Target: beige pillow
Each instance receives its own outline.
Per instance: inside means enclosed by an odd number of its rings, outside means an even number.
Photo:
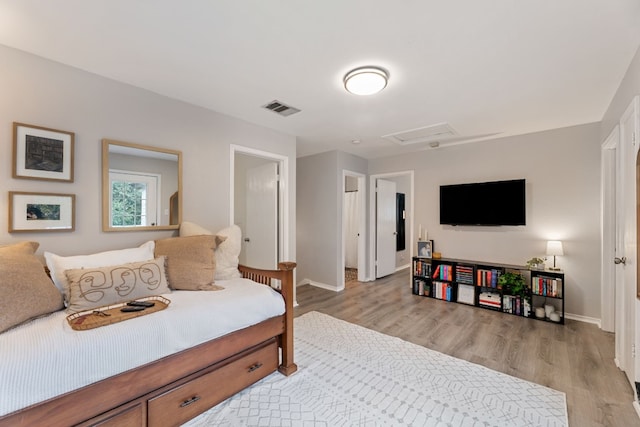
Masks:
[[[38,242],[24,242],[0,247],[0,333],[31,319],[63,309],[62,296],[44,270],[44,265],[33,255],[39,246]]]
[[[238,269],[239,259],[239,255],[241,251],[241,237],[242,233],[239,225],[232,225],[219,231],[215,234],[217,239],[218,244],[214,252],[216,261],[215,280],[224,280],[242,277]],[[184,221],[180,225],[180,236],[207,235],[212,235],[212,232],[194,223]]]
[[[201,236],[178,237],[155,240],[155,256],[167,256],[167,272],[171,289],[188,290],[215,290],[222,289],[214,284],[215,264],[214,250],[217,245],[215,235],[199,235]]]
[[[106,267],[101,267],[77,269],[69,269],[65,271],[69,284],[69,300],[68,311],[76,312],[123,302],[145,297],[170,293],[165,272],[165,257],[159,257],[155,259]]]

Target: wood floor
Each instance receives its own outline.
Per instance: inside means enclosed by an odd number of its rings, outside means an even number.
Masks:
[[[614,364],[614,336],[591,324],[569,320],[562,325],[518,317],[455,303],[451,303],[413,295],[409,287],[409,269],[373,282],[348,282],[345,291],[338,293],[306,285],[297,288],[296,317],[313,310],[393,336],[526,380],[541,384],[566,393],[570,427],[605,426],[640,426],[640,420],[634,411],[632,390],[624,375]]]

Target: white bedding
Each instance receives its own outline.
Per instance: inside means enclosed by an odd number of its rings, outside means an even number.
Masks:
[[[218,280],[217,283],[226,289],[212,292],[200,291],[177,291],[162,295],[171,300],[170,305],[164,310],[111,325],[84,331],[74,331],[66,321],[67,312],[59,312],[30,322],[0,334],[0,416],[142,365],[179,351],[252,325],[285,312],[284,302],[280,294],[267,286],[258,284],[246,279]]]

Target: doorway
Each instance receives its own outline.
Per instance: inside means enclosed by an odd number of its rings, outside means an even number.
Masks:
[[[288,159],[284,156],[240,146],[231,145],[230,156],[231,188],[230,219],[240,227],[243,235],[240,263],[259,268],[276,269],[278,262],[289,259],[288,234]]]
[[[376,191],[376,184],[378,180],[391,181],[396,183],[396,190],[405,194],[405,214],[406,240],[408,243],[403,251],[397,251],[396,233],[396,225],[394,220],[392,234],[392,238],[389,243],[393,248],[393,263],[394,271],[398,271],[410,266],[411,261],[414,251],[413,227],[414,197],[414,170],[371,175],[370,180],[369,198],[370,202],[369,211],[369,231],[370,241],[368,258],[369,262],[369,277],[374,278],[378,276],[377,271],[377,265],[380,261],[378,257],[379,252],[377,247],[378,235],[383,232],[378,226],[376,219],[377,214],[376,207],[378,200],[378,194]],[[392,210],[395,218],[396,206],[396,194],[386,202]],[[387,257],[392,256],[388,252],[386,256]],[[382,262],[389,262],[388,258]]]
[[[622,301],[616,307],[616,313],[620,310],[622,314],[620,324],[616,326],[616,349],[620,348],[621,352],[617,354],[620,368],[624,370],[632,387],[636,390],[637,360],[635,356],[636,351],[637,291],[637,203],[638,174],[637,169],[638,147],[636,136],[639,132],[639,99],[637,95],[620,119],[620,141],[618,153],[619,165],[620,186],[617,192],[621,197],[620,210],[618,214],[617,239],[619,251],[616,252],[616,279],[621,275],[622,289]],[[637,393],[633,394],[637,402]]]
[[[365,200],[365,175],[355,172],[343,170],[342,233],[342,271],[344,272],[341,284],[339,281],[339,289],[345,289],[346,283],[356,281],[362,282],[366,281],[365,254],[365,225],[366,221]]]

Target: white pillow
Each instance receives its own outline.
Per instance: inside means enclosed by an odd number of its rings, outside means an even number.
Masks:
[[[217,246],[215,250],[216,263],[215,280],[224,280],[242,277],[238,269],[239,260],[239,256],[241,249],[241,237],[242,233],[240,227],[236,225],[232,225],[217,232],[215,236],[226,237],[224,241]]]
[[[238,269],[239,257],[241,249],[241,237],[242,233],[240,227],[235,224],[221,230],[214,235],[226,238],[225,240],[218,244],[214,251],[216,263],[215,280],[225,280],[235,278],[240,278],[241,274]],[[198,235],[213,235],[212,232],[194,223],[184,221],[180,224],[180,237]]]
[[[108,251],[87,255],[68,256],[64,257],[48,252],[44,252],[45,261],[50,271],[51,277],[54,283],[68,302],[68,295],[69,283],[64,270],[72,269],[104,267],[134,262],[153,260],[154,258],[155,241],[149,241],[136,248],[129,248],[125,249]]]

